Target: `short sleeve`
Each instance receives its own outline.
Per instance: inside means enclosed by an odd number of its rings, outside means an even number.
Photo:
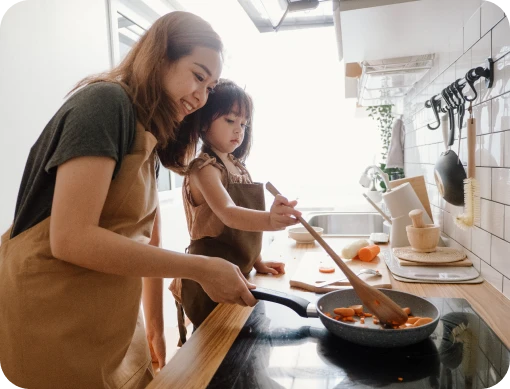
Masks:
[[[101,82],[87,86],[77,92],[62,106],[57,125],[57,136],[58,142],[53,152],[44,167],[47,172],[73,158],[84,156],[99,156],[110,157],[116,161],[113,177],[118,173],[123,158],[129,151],[134,139],[136,122],[134,110],[128,96],[120,85],[112,83]]]

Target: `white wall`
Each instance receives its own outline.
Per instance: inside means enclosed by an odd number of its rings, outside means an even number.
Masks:
[[[27,156],[31,147],[48,121],[62,103],[64,97],[77,81],[90,74],[107,70],[110,66],[109,39],[106,0],[26,0],[14,5],[4,14],[0,27],[0,169],[0,231],[4,232],[12,222],[17,194]]]
[[[510,27],[508,18],[500,7],[488,1],[470,0],[471,13],[464,20],[463,27],[450,37],[450,51],[441,54],[432,70],[410,93],[405,102],[406,131],[405,166],[406,176],[425,175],[435,221],[441,225],[444,233],[451,238],[449,245],[464,250],[484,279],[510,299],[510,87]],[[464,76],[468,70],[480,66],[485,66],[486,57],[492,57],[494,61],[494,86],[488,90],[483,82],[477,82],[478,97],[473,104],[473,112],[477,122],[476,163],[476,177],[480,185],[481,211],[481,222],[465,232],[454,224],[454,217],[464,209],[447,203],[440,196],[433,177],[434,166],[439,155],[444,149],[440,129],[431,132],[425,125],[435,122],[431,109],[425,109],[423,103],[456,79]],[[467,148],[466,131],[464,126],[460,147],[460,159],[465,163],[467,159]],[[491,371],[499,377],[505,374],[493,366],[504,365],[490,359],[493,355],[488,353]],[[479,376],[479,387],[488,387],[492,385],[490,377]],[[457,152],[459,139],[451,148]],[[507,2],[504,10],[509,11]]]

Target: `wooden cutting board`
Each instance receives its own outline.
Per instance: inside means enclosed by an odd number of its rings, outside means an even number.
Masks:
[[[344,278],[344,274],[335,262],[324,252],[307,252],[303,257],[300,264],[291,278],[290,283],[291,286],[300,288],[317,293],[325,293],[351,286],[348,280],[343,281],[335,284],[320,288],[315,285],[319,282],[329,281],[330,280]],[[360,260],[343,260],[355,273],[364,268],[371,268],[380,272],[383,276],[376,276],[368,274],[362,274],[360,277],[371,286],[383,288],[392,288],[389,270],[384,261],[379,256],[370,262],[364,262]],[[319,266],[331,266],[335,268],[335,273],[323,273],[319,272]]]
[[[416,193],[425,210],[433,222],[433,216],[431,210],[427,189],[425,180],[423,176],[416,176],[412,177],[406,178],[390,181],[390,188],[394,188],[404,183],[409,182],[412,187]]]
[[[397,257],[398,263],[399,261],[400,266],[439,266],[468,267],[473,265],[472,261],[467,258],[464,259],[459,261],[454,262],[440,263],[433,263],[421,262],[419,263],[411,261],[408,261]]]

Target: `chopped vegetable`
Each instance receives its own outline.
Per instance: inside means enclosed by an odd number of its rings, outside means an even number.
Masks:
[[[319,268],[319,272],[324,273],[333,273],[335,272],[335,268],[334,267],[324,266],[320,266]]]
[[[369,242],[365,239],[359,239],[348,245],[343,248],[341,252],[341,257],[347,259],[353,259],[358,253],[359,249],[363,248],[364,247],[369,246]]]
[[[377,245],[371,245],[359,249],[358,254],[359,259],[365,262],[369,262],[373,260],[380,252],[380,247]]]

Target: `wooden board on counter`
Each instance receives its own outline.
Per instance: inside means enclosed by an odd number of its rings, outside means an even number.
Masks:
[[[328,281],[345,277],[343,272],[325,252],[307,252],[303,257],[299,266],[290,279],[291,286],[317,293],[325,293],[351,286],[348,280],[320,288],[316,286],[317,282]],[[364,262],[360,260],[345,260],[344,262],[356,273],[365,268],[370,268],[379,271],[382,276],[377,276],[364,274],[359,277],[369,284],[375,287],[386,288],[391,288],[391,281],[389,271],[383,260],[377,257],[370,262]],[[335,268],[335,273],[321,273],[318,268],[322,266],[331,267]]]

